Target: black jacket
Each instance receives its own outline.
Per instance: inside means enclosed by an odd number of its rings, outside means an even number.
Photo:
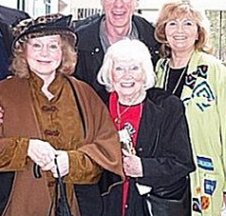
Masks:
[[[10,57],[11,55],[11,46],[13,39],[12,33],[10,28],[7,24],[0,21],[0,30],[2,35],[4,46],[5,44],[6,54],[7,52],[7,57]]]
[[[169,94],[159,89],[152,89],[148,91],[147,97],[144,103],[143,112],[139,129],[136,148],[137,155],[141,158],[143,169],[144,177],[140,178],[130,178],[130,185],[128,206],[126,216],[146,216],[146,207],[143,205],[144,197],[139,194],[135,183],[137,182],[143,185],[147,185],[153,188],[149,194],[168,200],[180,200],[182,195],[189,186],[189,181],[187,181],[189,173],[195,170],[195,166],[193,160],[192,152],[187,124],[185,116],[183,103],[175,96]],[[112,189],[111,193],[105,196],[104,197],[104,210],[105,208],[104,216],[120,216],[122,187],[119,185]],[[186,208],[190,209],[189,197],[187,197],[187,201]],[[175,214],[169,212],[174,209],[169,209],[167,216],[175,216]],[[177,215],[184,216],[188,214],[178,213]],[[154,216],[164,216],[161,214],[154,214]]]
[[[77,48],[78,50],[78,61],[75,73],[75,77],[84,81],[90,84],[102,98],[106,96],[106,91],[103,91],[104,87],[98,83],[96,78],[104,57],[104,51],[103,51],[99,35],[99,31],[101,22],[101,20],[104,16],[103,14],[101,17],[97,17],[90,23],[84,26],[85,27],[80,26],[76,31],[78,38]],[[139,39],[146,44],[150,51],[152,56],[153,64],[154,62],[154,66],[159,58],[159,45],[154,38],[154,29],[153,25],[148,22],[143,18],[139,16],[133,16],[132,20],[136,26],[139,35]],[[101,91],[103,95],[100,94]]]
[[[13,37],[10,29],[8,25],[0,21],[0,80],[1,80],[5,78],[9,75],[11,74],[9,70],[9,67],[11,59],[11,46],[13,39]]]

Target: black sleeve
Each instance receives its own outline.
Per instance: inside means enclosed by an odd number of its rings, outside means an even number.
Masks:
[[[12,56],[11,55],[11,47],[13,40],[13,36],[11,30],[11,29],[7,24],[0,22],[0,30],[3,37],[4,45],[5,46],[8,57]]]
[[[192,171],[195,169],[193,159],[187,123],[185,115],[183,103],[179,99],[174,96],[170,96],[164,99],[162,104],[163,112],[163,121],[160,127],[157,146],[156,153],[150,157],[141,158],[142,161],[144,177],[137,179],[139,183],[150,186],[155,190],[162,187],[168,187],[178,183],[179,180],[185,177]]]
[[[9,198],[13,182],[14,176],[14,172],[2,172],[4,173],[0,173],[0,183],[1,181],[0,188],[0,215],[2,214],[5,208]]]

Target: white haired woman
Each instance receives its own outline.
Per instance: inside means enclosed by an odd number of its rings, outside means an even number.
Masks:
[[[126,38],[112,45],[107,51],[104,58],[103,64],[98,74],[98,82],[105,86],[110,96],[105,100],[108,104],[112,119],[118,131],[122,145],[124,171],[127,178],[125,182],[114,187],[109,194],[104,197],[104,215],[109,216],[121,215],[124,216],[143,216],[147,215],[162,216],[188,215],[190,203],[189,196],[189,180],[188,176],[194,169],[191,146],[182,102],[176,97],[161,90],[152,88],[155,83],[155,76],[151,60],[151,56],[146,46],[138,40]]]

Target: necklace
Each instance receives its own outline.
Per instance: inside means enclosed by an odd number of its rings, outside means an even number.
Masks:
[[[120,113],[120,105],[118,101],[116,105],[117,116],[114,120],[115,123],[119,125],[121,124],[121,120],[123,115],[129,111],[132,106],[133,105],[130,105],[127,107]],[[142,114],[142,108],[143,104],[141,102],[139,106],[140,114],[140,118]]]
[[[121,119],[124,114],[131,108],[131,105],[126,108],[120,113],[120,106],[118,102],[117,103],[116,107],[117,109],[117,116],[114,120],[114,121],[116,124],[120,124],[121,123]]]
[[[175,93],[179,86],[182,80],[182,79],[184,76],[187,70],[187,66],[186,66],[181,73],[181,74],[173,90],[172,89],[172,94],[176,94]],[[164,90],[167,90],[168,83],[170,72],[170,68],[168,64],[168,68],[164,70],[166,70],[166,80]],[[167,68],[167,65],[166,66]]]

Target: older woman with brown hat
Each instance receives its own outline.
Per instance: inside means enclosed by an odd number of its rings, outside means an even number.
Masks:
[[[74,70],[76,62],[76,53],[74,49],[76,37],[70,27],[71,16],[64,16],[58,14],[39,17],[35,20],[31,19],[22,21],[14,28],[15,40],[13,44],[13,59],[11,67],[15,76],[0,83],[0,102],[4,109],[4,121],[0,131],[0,173],[10,172],[14,175],[13,182],[10,186],[10,195],[6,205],[4,205],[3,215],[8,216],[22,215],[31,216],[37,215],[41,216],[58,215],[57,210],[56,178],[62,175],[69,206],[72,215],[77,216],[81,214],[77,195],[74,191],[74,185],[93,185],[98,182],[104,169],[123,177],[121,161],[121,151],[116,131],[109,116],[107,109],[96,94],[88,85],[69,76]],[[4,200],[4,194],[0,194],[0,200]],[[58,173],[55,161],[58,165]]]

